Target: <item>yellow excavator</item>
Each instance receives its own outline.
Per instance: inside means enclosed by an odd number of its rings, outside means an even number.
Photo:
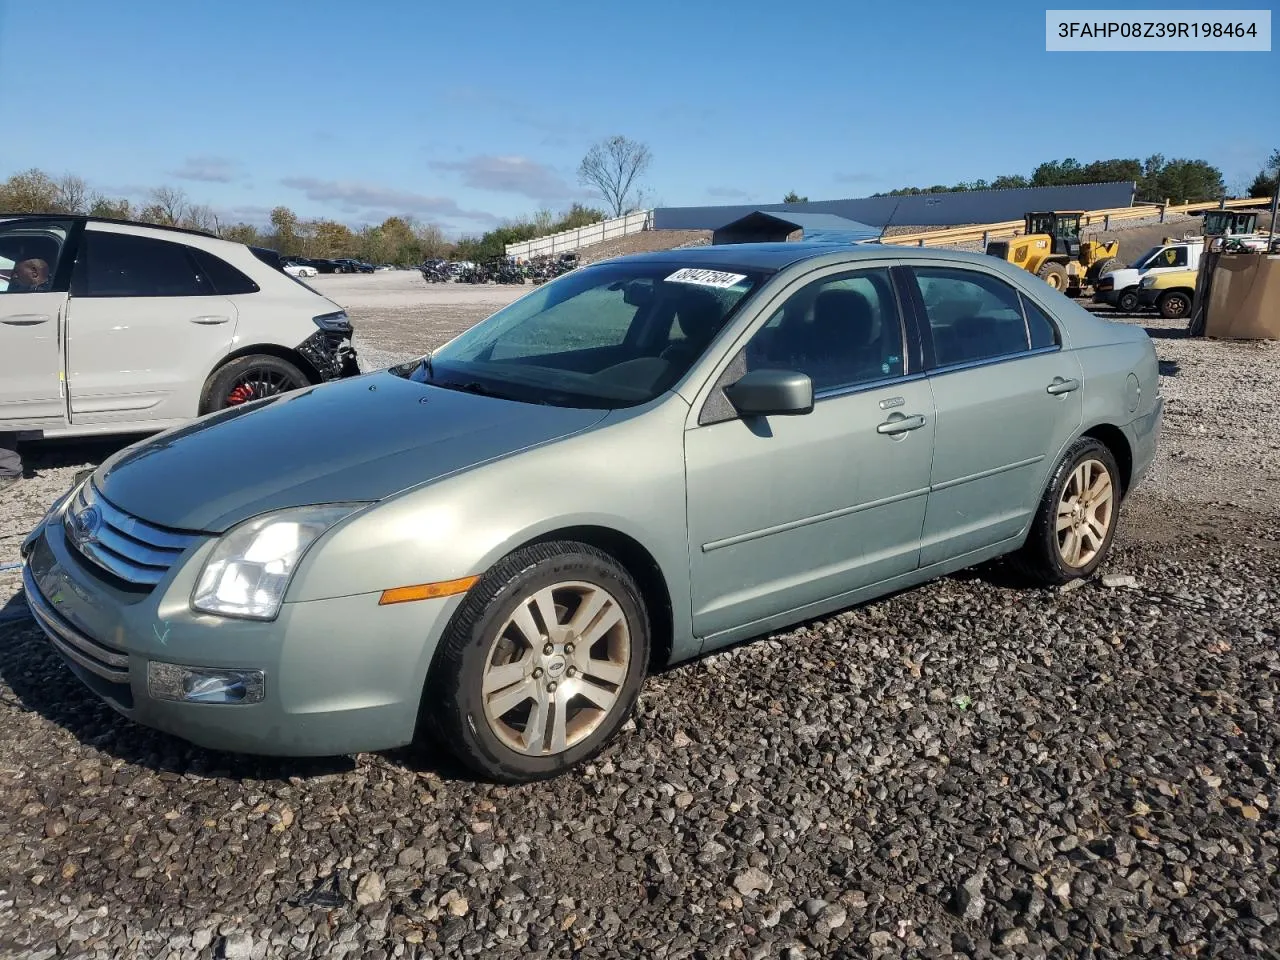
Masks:
[[[1080,239],[1081,221],[1084,211],[1027,212],[1024,219],[1025,232],[1007,240],[990,241],[986,248],[987,254],[999,257],[1038,276],[1051,286],[1071,296],[1080,296],[1103,275],[1123,265],[1116,259],[1119,249],[1119,240]]]

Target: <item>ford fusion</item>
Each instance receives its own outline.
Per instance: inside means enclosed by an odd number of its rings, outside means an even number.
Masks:
[[[1151,465],[1162,415],[1156,355],[1142,328],[1099,320],[1025,271],[980,255],[866,245],[783,243],[711,246],[628,257],[580,268],[531,292],[428,355],[403,366],[272,397],[209,415],[121,451],[59,500],[23,544],[25,590],[35,618],[75,675],[124,716],[211,748],[268,754],[322,755],[386,749],[425,738],[452,751],[481,777],[513,782],[552,776],[601,751],[628,718],[647,671],[1008,554],[1032,577],[1050,584],[1090,575],[1107,557],[1123,500]]]

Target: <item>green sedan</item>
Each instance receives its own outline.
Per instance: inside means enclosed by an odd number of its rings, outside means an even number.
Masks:
[[[1005,555],[1046,585],[1089,576],[1106,560],[1123,500],[1152,464],[1162,413],[1156,353],[1142,328],[1099,320],[1024,271],[985,256],[865,244],[780,243],[713,246],[637,255],[581,268],[534,290],[416,362],[219,412],[122,450],[57,502],[23,544],[25,592],[36,620],[79,679],[124,716],[212,748],[268,754],[323,755],[386,749],[425,739],[449,749],[481,776],[511,783],[556,775],[598,753],[629,717],[648,671]]]

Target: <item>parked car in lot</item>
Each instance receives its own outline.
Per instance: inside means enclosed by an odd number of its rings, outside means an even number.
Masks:
[[[302,278],[308,278],[317,276],[319,272],[316,267],[305,263],[286,259],[283,263],[282,269],[291,276]]]
[[[0,219],[0,255],[10,261],[41,264],[49,280],[37,291],[18,290],[11,280],[0,293],[0,430],[51,436],[146,432],[182,424],[197,415],[357,373],[351,327],[343,309],[281,271],[278,255],[197,232],[81,216],[34,216]]]
[[[1157,276],[1164,273],[1197,269],[1204,244],[1203,239],[1189,239],[1181,241],[1170,240],[1147,251],[1129,267],[1116,269],[1099,279],[1095,289],[1094,302],[1104,303],[1124,312],[1133,312],[1138,308],[1140,283],[1146,276]]]
[[[1112,545],[1122,501],[1151,465],[1162,415],[1156,353],[1141,327],[1101,321],[1027,272],[982,254],[784,242],[646,253],[583,267],[539,287],[418,361],[226,410],[120,452],[61,498],[22,545],[24,584],[36,619],[79,678],[123,715],[214,748],[274,754],[337,754],[394,747],[429,733],[484,777],[517,782],[556,774],[597,753],[627,720],[647,671],[1007,554],[1041,583],[1061,583],[1096,571]]]
[[[1138,300],[1142,308],[1156,308],[1165,319],[1182,319],[1190,314],[1194,298],[1198,275],[1198,269],[1185,270],[1159,273],[1144,277],[1139,283]]]
[[[347,258],[341,258],[333,260],[337,272],[348,273],[372,273],[376,270],[373,265],[355,259]]]

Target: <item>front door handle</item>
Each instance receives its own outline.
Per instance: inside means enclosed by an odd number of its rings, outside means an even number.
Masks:
[[[29,326],[36,325],[47,322],[52,318],[48,315],[40,314],[18,314],[0,318],[0,322],[8,325],[19,326]]]
[[[1056,377],[1046,388],[1047,393],[1054,395],[1060,395],[1069,393],[1079,389],[1080,385],[1079,381],[1075,379],[1067,379],[1060,377]]]
[[[896,414],[877,426],[877,432],[881,434],[892,435],[918,429],[924,426],[926,422],[925,417],[921,415],[909,415]]]
[[[223,315],[204,315],[191,318],[192,323],[203,325],[217,325],[229,322],[230,317]]]

